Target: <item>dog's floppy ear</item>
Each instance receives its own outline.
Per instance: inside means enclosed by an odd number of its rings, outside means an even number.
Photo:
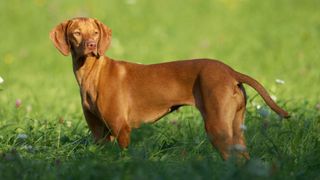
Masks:
[[[95,20],[95,22],[98,26],[100,30],[100,39],[98,43],[98,52],[100,56],[103,56],[105,52],[108,48],[111,42],[112,30],[108,27],[99,21],[97,20]]]
[[[67,28],[70,21],[66,21],[58,25],[54,28],[52,30],[50,33],[50,38],[52,42],[53,42],[55,46],[63,55],[68,56],[70,52],[70,45],[67,39]]]

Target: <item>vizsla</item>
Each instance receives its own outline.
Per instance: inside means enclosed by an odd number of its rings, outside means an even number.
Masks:
[[[129,145],[131,129],[139,127],[143,123],[154,122],[182,106],[187,105],[193,105],[200,111],[204,120],[205,128],[212,145],[218,149],[223,159],[227,159],[230,155],[233,147],[241,147],[237,154],[249,159],[241,126],[244,122],[244,117],[246,102],[246,96],[242,83],[246,83],[257,91],[262,97],[268,106],[282,117],[286,118],[289,116],[287,112],[276,105],[262,85],[252,78],[236,71],[219,61],[208,59],[201,59],[177,61],[157,64],[144,65],[114,60],[104,55],[111,42],[111,29],[95,19],[89,18],[74,18],[58,25],[50,32],[50,37],[55,46],[65,57],[71,52],[73,63],[73,68],[76,79],[79,84],[83,110],[87,123],[96,141],[117,139],[119,146],[125,148]]]

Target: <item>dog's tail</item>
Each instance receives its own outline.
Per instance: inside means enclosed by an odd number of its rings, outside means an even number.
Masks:
[[[241,82],[239,83],[243,83],[247,84],[256,90],[262,97],[268,106],[274,111],[282,117],[285,118],[289,118],[290,116],[287,112],[278,106],[272,99],[266,90],[259,82],[247,75],[234,71],[234,75],[237,81]]]

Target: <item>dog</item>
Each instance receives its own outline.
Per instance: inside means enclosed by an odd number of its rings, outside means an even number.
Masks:
[[[230,67],[220,61],[208,59],[201,59],[185,60],[146,65],[114,60],[104,55],[110,45],[112,33],[111,29],[96,19],[80,17],[65,21],[55,27],[50,33],[50,38],[55,46],[63,55],[67,56],[71,53],[73,64],[73,70],[80,90],[83,112],[88,126],[91,131],[96,142],[116,140],[121,148],[127,148],[130,142],[130,133],[132,128],[138,128],[141,124],[154,122],[182,106],[189,105],[195,106],[200,112],[204,121],[206,132],[213,146],[217,149],[224,160],[228,159],[231,155],[234,146],[241,147],[237,155],[250,159],[249,154],[246,150],[245,139],[241,127],[244,122],[244,117],[246,105],[246,96],[243,83],[252,87],[260,94],[269,107],[283,118],[288,118],[289,114],[275,103],[261,84],[254,79],[244,74],[237,72]]]

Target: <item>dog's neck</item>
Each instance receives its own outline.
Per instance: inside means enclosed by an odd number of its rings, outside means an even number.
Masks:
[[[73,66],[73,70],[77,81],[79,86],[81,87],[86,81],[87,80],[92,78],[89,77],[92,77],[95,81],[99,79],[99,75],[101,67],[105,64],[106,59],[103,55],[98,58],[94,56],[86,56],[78,57],[72,56]]]

